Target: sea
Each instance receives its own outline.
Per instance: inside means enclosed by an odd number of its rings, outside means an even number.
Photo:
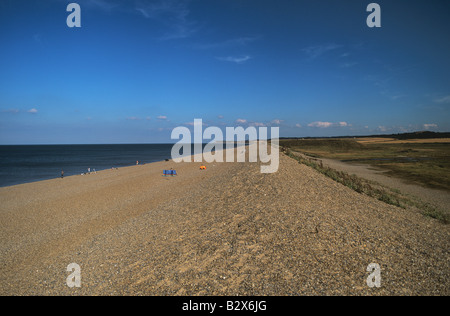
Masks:
[[[61,171],[64,170],[64,176],[78,175],[83,173],[87,173],[89,168],[91,172],[114,168],[136,165],[136,163],[143,164],[161,161],[171,158],[171,151],[174,144],[116,144],[112,145],[4,145],[0,146],[0,187],[51,179],[61,177]]]

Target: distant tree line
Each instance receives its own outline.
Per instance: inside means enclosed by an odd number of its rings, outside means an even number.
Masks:
[[[392,138],[400,140],[415,139],[425,139],[446,138],[450,138],[450,132],[440,132],[424,131],[419,132],[405,133],[394,134],[378,135],[356,136],[350,136],[328,137],[280,137],[280,139],[322,139],[327,138],[331,139],[336,138],[371,138],[375,137],[380,138]]]

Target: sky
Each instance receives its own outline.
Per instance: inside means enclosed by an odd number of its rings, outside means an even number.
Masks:
[[[193,119],[202,119],[203,127],[279,127],[281,137],[351,136],[424,131],[450,132],[450,0],[400,0],[376,1],[380,7],[381,27],[369,28],[367,6],[373,1],[355,0],[189,0],[79,0],[81,27],[67,27],[69,1],[55,0],[0,0],[0,144],[85,144],[108,143],[173,143],[171,132],[177,126],[193,127]]]

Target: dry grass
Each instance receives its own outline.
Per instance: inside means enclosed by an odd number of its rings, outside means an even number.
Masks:
[[[281,140],[279,145],[291,148],[293,151],[300,152],[312,157],[335,159],[351,163],[365,164],[386,170],[390,176],[403,179],[411,183],[420,185],[431,188],[450,191],[450,162],[448,158],[450,155],[450,143],[445,139],[403,140],[398,141],[390,139],[373,138],[362,141],[357,139],[324,139],[302,140]]]
[[[342,184],[357,192],[368,196],[389,204],[406,209],[411,207],[419,209],[422,214],[429,217],[434,218],[447,225],[450,221],[449,214],[417,199],[412,199],[411,197],[403,195],[399,190],[385,188],[379,184],[362,178],[355,175],[351,175],[345,172],[339,171],[323,165],[314,158],[310,159],[306,157],[295,154],[289,148],[284,148],[283,151],[286,155],[296,160],[300,163],[304,164],[316,170],[337,182]]]
[[[426,139],[418,139],[400,140],[392,138],[356,138],[355,140],[359,143],[364,145],[369,144],[431,144],[446,143],[450,143],[450,138],[446,138]]]

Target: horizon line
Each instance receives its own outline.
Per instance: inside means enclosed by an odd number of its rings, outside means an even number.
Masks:
[[[360,135],[322,136],[285,136],[277,138],[279,139],[297,139],[306,138],[310,139],[331,138],[347,138],[370,137],[382,137],[403,135],[414,134],[429,133],[436,134],[450,134],[450,132],[444,132],[426,131],[423,130],[419,131],[399,133],[383,134]],[[131,142],[129,143],[50,143],[46,144],[42,143],[38,144],[0,144],[0,146],[52,146],[75,145],[174,145],[180,142],[164,142],[142,143],[135,143]],[[218,143],[222,143],[233,142],[237,143],[241,142],[258,141],[261,139],[252,140],[238,141],[227,141],[215,142]],[[202,142],[201,144],[206,144],[211,142]],[[200,144],[195,142],[189,144]],[[266,141],[271,140],[269,137]],[[182,143],[184,144],[188,144],[190,143]]]

